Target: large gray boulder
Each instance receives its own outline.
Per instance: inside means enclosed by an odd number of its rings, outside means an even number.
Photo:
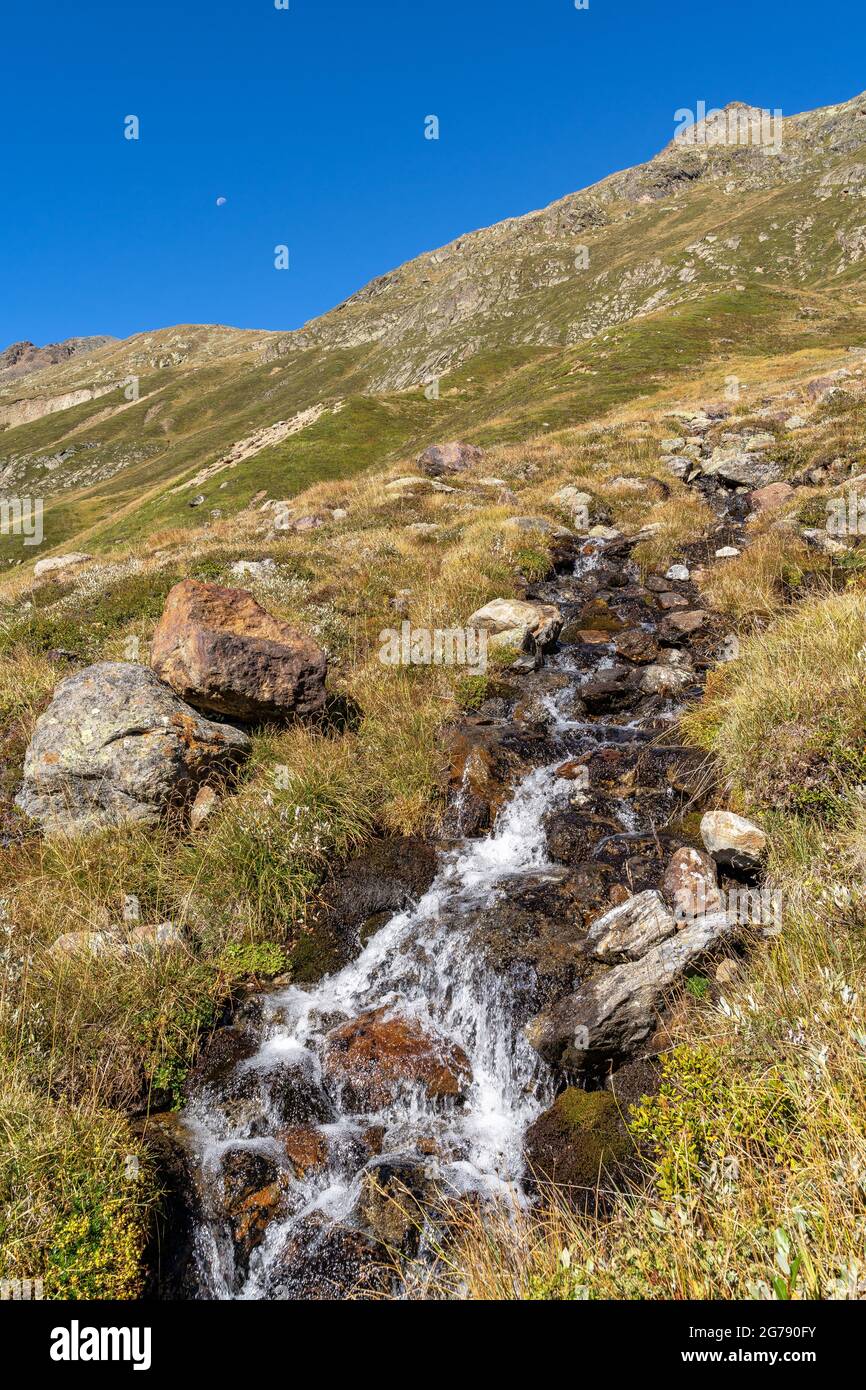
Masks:
[[[24,764],[24,782],[15,803],[50,834],[81,834],[124,823],[154,824],[170,808],[184,809],[209,780],[220,780],[250,753],[248,735],[230,726],[205,719],[168,689],[150,669],[131,663],[102,662],[78,672],[59,683],[50,705],[37,722]]]

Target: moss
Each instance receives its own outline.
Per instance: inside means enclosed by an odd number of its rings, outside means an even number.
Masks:
[[[608,1091],[589,1092],[570,1086],[532,1126],[527,1137],[527,1151],[531,1168],[537,1176],[565,1186],[594,1189],[602,1171],[616,1169],[633,1149],[615,1097]]]
[[[277,943],[265,941],[261,942],[234,942],[225,947],[219,958],[219,966],[233,979],[242,979],[250,976],[270,978],[283,972],[288,964],[288,957],[283,946]]]
[[[473,676],[465,675],[459,678],[455,685],[454,693],[455,701],[461,709],[471,712],[477,710],[491,694],[491,683],[488,677],[484,675]]]
[[[531,582],[540,582],[549,576],[553,568],[550,556],[547,551],[537,548],[528,546],[519,548],[514,557],[517,568],[521,575]]]

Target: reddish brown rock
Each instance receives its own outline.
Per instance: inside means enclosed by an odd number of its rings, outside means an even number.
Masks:
[[[277,1140],[282,1146],[297,1179],[304,1178],[308,1173],[318,1171],[325,1167],[328,1159],[328,1146],[326,1137],[321,1130],[313,1126],[296,1126],[280,1131],[276,1136]]]
[[[195,707],[244,719],[312,715],[323,709],[327,659],[317,644],[262,608],[249,592],[185,579],[171,590],[152,642],[151,664],[158,677]]]
[[[788,499],[794,495],[794,488],[782,480],[752,491],[749,495],[749,502],[753,510],[760,512],[774,509],[784,504]]]
[[[439,445],[431,445],[421,453],[416,463],[424,475],[432,477],[440,477],[447,474],[462,473],[483,459],[483,452],[479,447],[456,441]]]
[[[709,912],[714,913],[720,910],[721,904],[716,867],[709,854],[692,847],[685,846],[676,850],[668,864],[663,883],[664,894],[672,905],[677,923],[682,926],[697,917]]]
[[[464,1052],[456,1045],[432,1035],[414,1020],[397,1015],[389,1016],[387,1009],[376,1009],[333,1029],[325,1037],[323,1068],[325,1079],[343,1089],[344,1100],[350,1107],[362,1111],[375,1111],[389,1104],[403,1088],[420,1086],[430,1099],[456,1099],[463,1093],[470,1076],[469,1062]]]
[[[616,635],[614,642],[615,650],[619,656],[638,663],[651,663],[658,657],[658,647],[652,634],[640,628],[631,628]]]

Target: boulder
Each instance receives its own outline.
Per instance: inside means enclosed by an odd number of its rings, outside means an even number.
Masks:
[[[647,666],[641,675],[639,684],[642,691],[647,694],[653,694],[669,697],[676,696],[693,683],[694,675],[689,669],[683,669],[670,665],[655,664]]]
[[[391,1293],[394,1280],[394,1258],[387,1247],[361,1231],[342,1222],[332,1220],[323,1211],[314,1209],[293,1222],[284,1243],[269,1263],[265,1298],[276,1301],[334,1301],[368,1299],[380,1300]]]
[[[36,562],[33,572],[34,578],[39,578],[78,566],[92,559],[90,553],[74,552],[61,556],[47,557]]]
[[[752,491],[749,495],[749,502],[754,511],[763,512],[780,507],[794,495],[795,490],[788,482],[778,481]]]
[[[770,483],[777,481],[781,470],[777,464],[766,461],[758,454],[735,446],[718,446],[713,452],[709,460],[703,461],[702,470],[706,476],[717,476],[729,483],[754,488],[760,488]]]
[[[626,659],[640,664],[653,662],[658,657],[658,647],[652,633],[640,628],[629,628],[615,636],[614,645],[617,655]],[[609,634],[605,634],[605,638],[609,641]]]
[[[413,1255],[417,1250],[424,1227],[424,1205],[435,1196],[435,1166],[414,1154],[393,1154],[383,1158],[373,1158],[361,1175],[359,1196],[355,1214],[358,1221],[391,1250]]]
[[[732,812],[720,810],[705,813],[700,823],[700,833],[707,850],[717,862],[732,868],[753,869],[758,868],[767,843],[767,838],[764,832],[752,822]]]
[[[682,925],[708,912],[714,913],[720,911],[722,905],[715,864],[708,854],[693,847],[683,846],[675,851],[669,862],[663,882],[664,894],[673,907],[674,915],[678,925]]]
[[[522,643],[530,636],[539,648],[546,648],[554,643],[562,627],[562,617],[558,608],[552,604],[536,603],[513,599],[495,599],[475,611],[467,621],[467,627],[485,630],[494,635],[509,633],[520,634]]]
[[[327,1082],[341,1091],[344,1103],[352,1109],[364,1112],[376,1111],[391,1103],[401,1092],[419,1090],[430,1100],[458,1099],[463,1093],[470,1077],[469,1062],[464,1052],[455,1044],[428,1031],[415,1020],[381,1008],[370,1011],[332,1029],[325,1037],[322,1064],[323,1074]]]
[[[528,1167],[534,1179],[574,1190],[569,1195],[579,1198],[580,1190],[594,1192],[604,1174],[617,1169],[633,1150],[619,1103],[610,1091],[585,1091],[576,1087],[568,1087],[545,1112],[536,1119],[526,1133],[525,1154]]]
[[[480,447],[456,441],[444,444],[428,446],[418,457],[417,465],[424,474],[433,478],[462,473],[480,462],[484,456]]]
[[[731,929],[724,914],[707,914],[661,942],[636,961],[629,961],[599,973],[575,992],[531,1020],[524,1031],[530,1043],[550,1066],[559,1066],[570,1072],[601,1069],[611,1062],[619,1062],[635,1056],[655,1030],[666,992],[682,974],[719,942]]]
[[[131,663],[104,662],[86,668],[61,681],[47,710],[38,718],[24,764],[24,782],[15,803],[49,833],[81,834],[130,821],[152,826],[170,809],[186,809],[204,783],[227,776],[250,752],[250,741],[242,731],[205,719],[162,684],[152,670]]]
[[[314,715],[324,706],[327,657],[314,641],[263,609],[249,592],[185,579],[171,589],[151,645],[151,664],[158,676],[195,707],[245,719]]]
[[[619,963],[640,958],[653,946],[673,935],[676,929],[675,920],[657,892],[649,890],[630,898],[601,917],[590,928],[585,945],[594,958],[605,963]]]
[[[701,628],[706,623],[707,615],[703,610],[689,610],[682,612],[673,612],[666,617],[665,624],[666,628],[678,634],[690,634]]]

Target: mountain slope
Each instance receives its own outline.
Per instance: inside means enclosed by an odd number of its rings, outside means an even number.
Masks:
[[[866,98],[785,119],[773,145],[712,144],[717,117],[690,128],[691,143],[674,140],[652,160],[535,212],[468,235],[375,280],[330,313],[287,335],[191,326],[138,335],[0,384],[0,487],[7,496],[42,496],[46,506],[44,548],[68,547],[77,537],[96,549],[159,527],[192,524],[191,502],[203,485],[205,511],[230,515],[264,491],[272,498],[288,497],[318,478],[338,477],[410,455],[439,435],[460,433],[478,441],[513,439],[590,418],[630,398],[653,393],[661,379],[713,359],[723,370],[727,356],[853,344],[863,336],[866,238]],[[0,554],[8,565],[34,558],[16,536],[2,536]],[[761,114],[735,103],[722,117],[755,134]],[[206,486],[194,480],[217,465]]]

